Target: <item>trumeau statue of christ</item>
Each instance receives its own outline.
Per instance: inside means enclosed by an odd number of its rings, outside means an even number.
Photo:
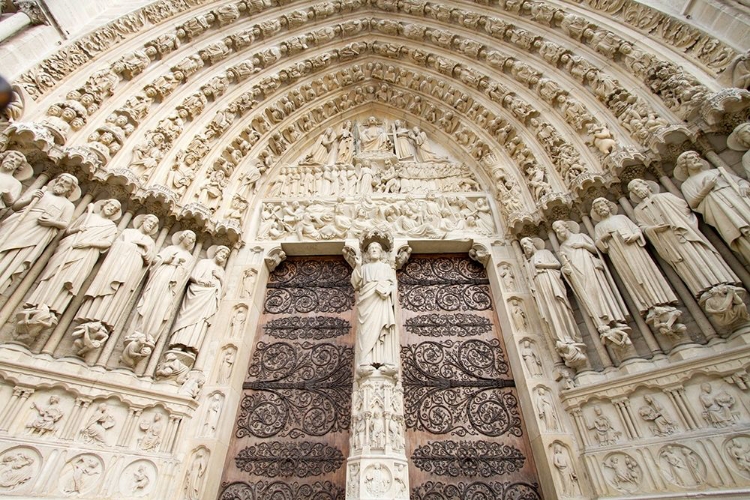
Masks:
[[[393,246],[392,235],[378,229],[372,229],[364,232],[360,240],[361,256],[357,256],[351,247],[345,247],[343,252],[346,259],[353,268],[351,282],[357,294],[357,317],[355,363],[360,374],[371,372],[376,368],[385,373],[396,373],[399,357],[399,342],[395,317],[396,274],[394,265],[389,257]]]

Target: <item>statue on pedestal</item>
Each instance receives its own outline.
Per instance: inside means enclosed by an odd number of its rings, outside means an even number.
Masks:
[[[598,223],[595,228],[596,245],[603,252],[609,254],[610,258],[640,314],[645,315],[655,324],[659,323],[658,332],[673,335],[685,330],[685,326],[675,321],[682,313],[670,304],[677,304],[677,298],[645,248],[646,241],[640,229],[626,216],[617,214],[617,205],[604,198],[597,198],[592,204],[591,218]]]
[[[95,265],[100,255],[109,249],[117,233],[116,221],[122,216],[120,202],[114,199],[109,199],[90,204],[86,213],[80,216],[66,231],[67,236],[59,242],[55,252],[39,278],[39,282],[25,303],[22,311],[17,314],[30,327],[32,323],[26,320],[33,317],[40,308],[45,307],[58,319],[68,306],[70,302],[79,292],[84,282]]]
[[[145,334],[157,340],[175,308],[187,282],[194,260],[191,252],[194,246],[196,237],[194,231],[186,230],[175,233],[172,237],[173,244],[160,251],[152,265],[152,270],[143,292],[136,308],[137,313],[134,330]]]
[[[571,221],[555,221],[552,226],[560,242],[560,252],[563,262],[562,271],[579,299],[582,306],[588,313],[597,328],[606,327],[623,326],[627,324],[626,320],[627,312],[623,301],[593,241],[586,235],[579,233],[578,225]]]
[[[213,246],[207,251],[208,258],[200,260],[190,275],[188,288],[174,326],[169,343],[170,349],[175,347],[197,353],[200,349],[204,338],[213,318],[217,312],[223,292],[224,279],[225,273],[223,267],[231,251],[225,246]]]
[[[133,228],[126,228],[112,244],[102,265],[85,294],[84,302],[76,315],[75,321],[84,324],[89,322],[102,324],[111,332],[125,311],[126,307],[153,257],[154,241],[152,237],[158,230],[159,220],[155,215],[145,214],[134,217]]]
[[[637,203],[635,215],[637,221],[661,257],[669,264],[685,283],[693,296],[700,299],[704,308],[719,325],[728,326],[747,317],[744,304],[739,304],[733,299],[734,295],[743,295],[746,291],[736,285],[740,280],[724,261],[718,252],[699,230],[697,218],[685,201],[670,193],[660,193],[656,182],[634,179],[628,185],[632,200]],[[723,300],[731,295],[732,300]]]
[[[360,247],[362,257],[356,255],[350,247],[344,247],[344,257],[354,269],[351,280],[354,288],[358,293],[357,302],[356,364],[358,371],[371,372],[376,369],[386,372],[396,373],[399,362],[399,343],[395,315],[396,272],[389,258],[389,254],[393,246],[393,239],[389,233],[376,228],[365,231],[360,238]]]
[[[583,343],[575,322],[572,311],[561,276],[561,264],[550,251],[544,247],[544,243],[540,238],[526,238],[520,240],[526,261],[526,268],[533,294],[548,335],[555,339],[556,349],[569,367],[573,368],[585,365],[587,361],[585,352],[586,348]]]

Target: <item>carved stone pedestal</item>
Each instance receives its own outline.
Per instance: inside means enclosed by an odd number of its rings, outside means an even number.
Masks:
[[[409,499],[408,466],[405,451],[403,403],[403,391],[398,374],[385,374],[380,371],[387,371],[385,367],[361,377],[354,385],[350,450],[350,456],[347,461],[347,475],[346,500]]]

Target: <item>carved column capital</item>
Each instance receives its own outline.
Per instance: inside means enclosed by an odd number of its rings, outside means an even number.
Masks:
[[[33,25],[49,25],[50,23],[49,19],[36,0],[13,0],[13,3],[20,13],[21,11],[29,17]]]

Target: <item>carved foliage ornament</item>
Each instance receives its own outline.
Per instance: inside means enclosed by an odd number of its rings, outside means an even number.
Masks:
[[[488,477],[516,472],[522,468],[526,458],[519,449],[511,445],[487,441],[457,441],[447,440],[429,443],[416,449],[411,458],[415,466],[419,469],[432,474],[455,477],[464,476],[475,476]]]
[[[350,398],[352,382],[353,348],[324,343],[320,344],[279,342],[271,344],[259,342],[253,357],[244,389],[253,391],[243,397],[237,424],[236,437],[253,436],[263,438],[279,435],[294,438],[306,435],[321,436],[331,432],[347,431],[350,424]]]
[[[336,471],[340,468],[344,460],[342,452],[338,449],[322,443],[305,442],[283,442],[264,442],[242,449],[235,459],[237,468],[251,475],[269,477],[300,477],[317,476]]]

